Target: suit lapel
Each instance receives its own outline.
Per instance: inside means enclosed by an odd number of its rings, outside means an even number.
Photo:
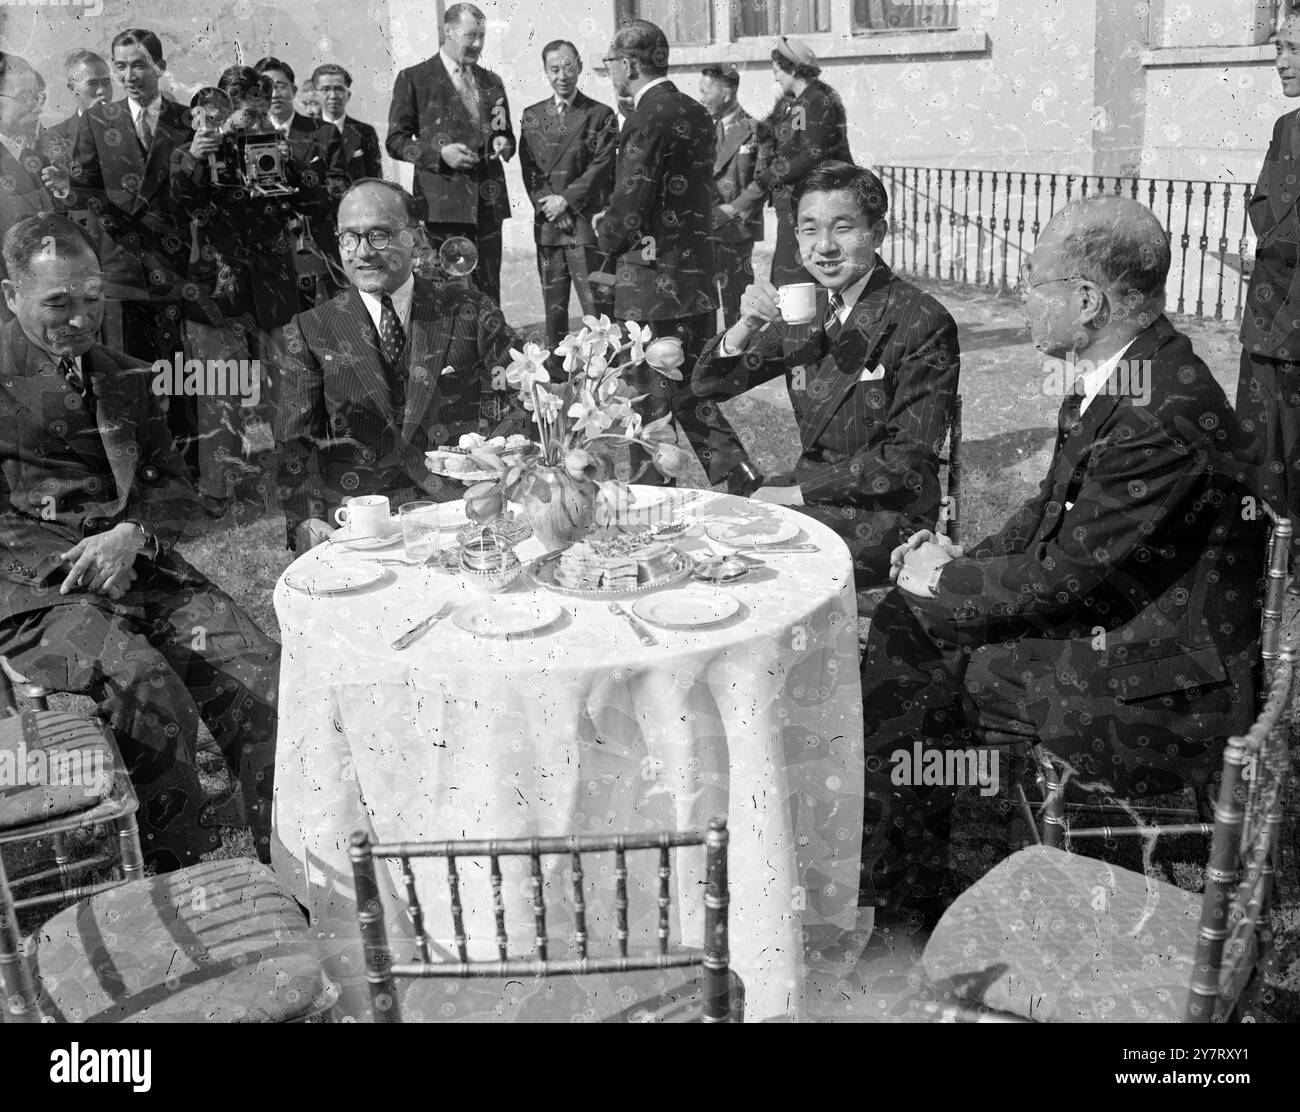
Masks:
[[[15,321],[10,326],[9,366],[23,369],[23,374],[14,378],[10,394],[32,417],[37,427],[62,441],[94,470],[98,471],[107,458],[117,489],[116,498],[108,497],[102,502],[110,516],[120,508],[132,487],[138,453],[135,434],[136,416],[125,375],[113,373],[114,363],[104,348],[94,344],[83,357],[82,367],[96,396],[96,415],[103,454],[87,454],[81,441],[55,432],[49,426],[43,406],[34,400],[46,393],[55,380],[40,373],[58,362],[32,344]]]
[[[414,286],[409,324],[408,369],[406,404],[401,436],[402,442],[411,442],[438,395],[442,369],[445,365],[455,319],[453,314],[438,314],[438,298],[433,287],[417,280]]]
[[[585,125],[593,102],[580,93],[575,96],[573,106],[562,121],[553,97],[548,102],[543,124],[546,131],[548,165],[544,168],[548,174],[555,168],[564,153],[577,137],[585,131]]]
[[[356,288],[349,288],[341,298],[338,313],[329,315],[339,341],[335,346],[335,358],[342,360],[341,373],[355,375],[363,394],[371,399],[394,433],[398,433],[391,388],[379,349],[374,323]]]
[[[875,269],[844,324],[830,352],[824,356],[808,384],[810,397],[822,393],[822,402],[810,408],[804,430],[804,450],[814,444],[832,417],[858,382],[868,359],[877,360],[887,338],[885,333],[897,324],[886,315],[893,289],[893,274],[878,256]],[[819,311],[824,313],[827,302],[819,291]]]
[[[51,196],[39,179],[39,175],[32,173],[4,147],[0,147],[0,180],[15,183],[11,188],[14,195],[28,197],[39,211],[49,211],[55,207]],[[27,188],[20,187],[23,182],[29,183]]]
[[[721,172],[734,157],[744,143],[749,133],[749,129],[745,126],[746,118],[742,112],[726,131],[723,144],[719,147],[715,159],[715,172]]]
[[[473,120],[439,54],[433,58],[432,75],[435,83],[441,85],[444,90],[443,100],[450,104],[452,112],[469,128],[478,129],[480,122]],[[481,88],[477,83],[475,72],[471,67],[470,77],[480,95],[480,110],[481,108]]]

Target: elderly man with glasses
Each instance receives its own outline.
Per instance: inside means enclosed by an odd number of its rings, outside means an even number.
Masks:
[[[413,275],[414,258],[426,246],[418,202],[401,186],[374,178],[354,183],[339,203],[338,243],[351,286],[339,298],[296,317],[286,329],[281,401],[276,420],[276,438],[283,451],[278,490],[285,509],[289,547],[302,552],[330,536],[338,507],[350,496],[385,495],[393,507],[414,500],[450,501],[463,496],[463,484],[432,475],[425,465],[425,452],[467,434],[525,431],[522,413],[497,421],[500,402],[492,391],[491,369],[510,362],[509,349],[520,344],[490,297],[451,283],[437,284]]]
[[[897,586],[874,614],[862,668],[866,754],[862,904],[907,909],[913,923],[933,921],[961,884],[948,870],[948,837],[957,785],[934,770],[980,767],[1004,779],[1012,751],[1034,740],[1069,764],[1073,778],[1119,796],[1155,795],[1206,782],[1218,766],[1224,739],[1245,731],[1254,717],[1264,536],[1237,420],[1209,369],[1163,312],[1170,253],[1167,236],[1153,213],[1135,201],[1115,197],[1078,200],[1052,217],[1036,246],[1021,285],[1032,342],[1044,356],[1042,390],[1062,400],[1052,460],[1037,493],[994,535],[967,551],[923,530],[893,552]]]

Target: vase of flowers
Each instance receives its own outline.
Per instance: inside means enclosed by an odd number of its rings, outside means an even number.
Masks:
[[[511,365],[493,372],[515,388],[525,409],[531,412],[538,434],[536,443],[523,451],[503,458],[481,448],[473,458],[499,473],[496,478],[475,484],[466,493],[466,510],[472,520],[485,521],[502,511],[507,501],[517,502],[535,534],[550,552],[568,547],[598,526],[611,526],[632,498],[626,484],[614,480],[615,452],[636,443],[648,450],[657,469],[670,478],[685,471],[690,458],[677,444],[671,413],[645,424],[635,407],[646,395],[637,391],[634,372],[639,367],[679,382],[685,355],[677,338],[652,339],[650,329],[628,321],[625,328],[605,317],[585,316],[583,329],[561,341],[554,354],[563,356],[563,373],[554,380],[547,364],[553,352],[531,342],[511,352]]]

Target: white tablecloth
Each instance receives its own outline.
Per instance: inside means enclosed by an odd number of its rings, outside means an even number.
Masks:
[[[602,603],[557,596],[567,615],[544,635],[508,640],[477,638],[447,620],[405,652],[392,651],[390,641],[445,600],[471,601],[483,596],[459,578],[433,569],[391,568],[384,581],[349,595],[311,596],[277,583],[274,600],[283,640],[275,812],[275,868],[310,910],[327,972],[343,989],[342,1013],[369,1018],[347,847],[352,831],[368,830],[381,841],[602,833],[704,827],[714,814],[729,817],[731,965],[746,982],[746,1018],[801,1014],[804,978],[802,926],[830,922],[850,930],[855,919],[861,830],[862,728],[853,578],[848,550],[831,530],[791,510],[711,495],[686,510],[704,521],[754,512],[791,516],[820,552],[761,555],[767,567],[723,588],[742,602],[740,614],[722,625],[687,631],[654,630],[660,644],[648,648]],[[689,851],[675,877],[673,936],[691,946],[702,943],[702,851]],[[472,948],[493,955],[490,901],[483,870],[462,869],[462,892]],[[608,940],[612,880],[604,864],[587,872],[592,938]],[[432,935],[450,939],[446,888],[428,863],[418,877]],[[526,878],[507,868],[507,907],[525,950],[532,932]],[[657,862],[652,853],[634,876],[633,911],[654,918]],[[563,939],[568,872],[546,877],[553,936]],[[367,557],[325,544],[297,560],[291,570]],[[401,915],[388,915],[389,935],[407,930]],[[519,549],[525,559],[542,551],[532,539]],[[403,905],[390,876],[389,907]],[[422,1016],[418,1003],[403,1005],[407,1019]],[[678,547],[700,550],[703,542],[687,538]]]

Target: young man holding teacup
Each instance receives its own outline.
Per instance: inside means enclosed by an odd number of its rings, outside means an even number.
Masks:
[[[913,531],[935,526],[940,502],[939,461],[947,416],[957,392],[960,359],[956,323],[937,300],[894,275],[876,252],[888,232],[886,191],[873,172],[841,162],[824,162],[797,186],[792,197],[801,262],[813,281],[777,288],[760,277],[741,295],[741,320],[707,346],[692,376],[692,390],[699,397],[731,397],[784,374],[804,446],[793,474],[773,479],[752,497],[795,507],[833,527],[851,548],[859,587],[887,582],[891,550]]]

